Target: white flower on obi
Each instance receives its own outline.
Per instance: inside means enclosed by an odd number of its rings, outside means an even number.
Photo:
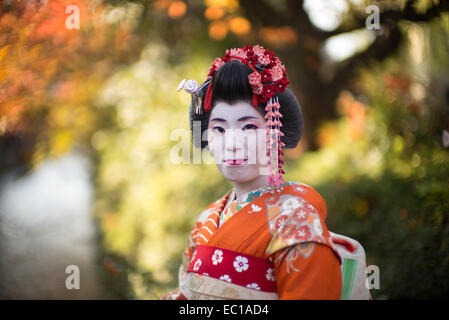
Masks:
[[[305,189],[303,187],[299,186],[298,185],[295,189],[300,192],[304,192]]]
[[[239,272],[246,271],[249,267],[248,259],[246,257],[240,256],[238,256],[235,258],[235,262],[234,260],[233,265],[236,271]]]
[[[223,252],[221,250],[217,249],[218,250],[215,250],[213,255],[212,258],[212,263],[215,265],[217,265],[222,262],[223,258]]]
[[[323,229],[321,224],[320,219],[315,219],[313,222],[313,227],[315,232],[320,236],[323,234]]]
[[[261,291],[260,290],[260,288],[257,283],[251,283],[253,284],[249,284],[245,287],[252,289]]]
[[[270,281],[275,281],[274,270],[274,268],[268,268],[266,272],[266,279]]]
[[[231,282],[231,277],[230,279],[229,275],[224,275],[222,276],[218,279],[223,280],[229,282]]]
[[[198,259],[195,263],[193,269],[194,271],[198,271],[200,267],[202,264],[202,263],[201,259]]]

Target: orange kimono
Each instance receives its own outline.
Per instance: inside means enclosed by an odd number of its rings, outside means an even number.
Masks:
[[[272,194],[264,188],[245,194],[242,207],[241,197],[235,200],[233,190],[229,191],[220,199],[210,204],[200,216],[189,236],[188,246],[185,250],[179,272],[179,289],[163,297],[171,299],[340,299],[342,290],[341,259],[330,238],[330,234],[324,222],[326,217],[326,205],[319,193],[310,186],[288,181],[281,192]]]

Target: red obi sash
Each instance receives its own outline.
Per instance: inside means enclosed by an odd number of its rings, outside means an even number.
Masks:
[[[276,283],[274,273],[274,266],[271,261],[261,258],[221,248],[205,245],[197,245],[188,268],[188,272],[192,272],[225,281],[252,289],[267,292],[276,292]]]

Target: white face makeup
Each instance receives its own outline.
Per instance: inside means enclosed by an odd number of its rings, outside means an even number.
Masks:
[[[266,127],[264,118],[251,104],[241,101],[235,103],[231,105],[222,101],[218,101],[212,110],[208,126],[208,143],[210,152],[213,157],[218,169],[226,179],[235,183],[245,183],[259,178],[267,167],[266,146]]]

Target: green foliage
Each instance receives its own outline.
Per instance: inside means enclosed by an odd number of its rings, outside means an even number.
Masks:
[[[422,299],[441,298],[449,294],[449,152],[441,146],[445,103],[444,92],[435,91],[447,72],[448,35],[436,20],[430,27],[413,25],[408,30],[410,38],[426,34],[430,43],[437,48],[413,47],[414,42],[401,54],[360,73],[359,82],[361,99],[368,103],[362,107],[355,105],[358,101],[349,99],[343,95],[339,100],[347,100],[348,108],[362,108],[366,114],[363,134],[355,139],[351,138],[351,119],[347,114],[335,124],[324,126],[320,133],[325,135],[332,131],[333,138],[318,152],[305,154],[292,169],[302,180],[315,186],[326,200],[328,208],[328,225],[331,231],[347,235],[357,240],[364,246],[367,256],[367,265],[377,265],[380,270],[380,289],[371,291],[375,299]],[[427,61],[417,59],[417,52],[412,50],[421,50]],[[434,39],[443,37],[442,32],[446,40],[436,43]]]
[[[176,146],[184,146],[191,154],[186,160],[192,163],[193,153],[188,119],[189,95],[175,91],[182,75],[191,79],[202,79],[208,63],[212,58],[198,55],[187,64],[170,67],[167,62],[169,49],[161,43],[151,42],[143,51],[139,61],[116,73],[105,86],[100,94],[99,103],[104,108],[105,118],[111,119],[111,127],[100,130],[93,135],[92,143],[98,152],[97,181],[97,211],[103,233],[105,252],[113,262],[117,256],[128,264],[146,271],[147,276],[135,271],[131,277],[131,294],[138,298],[160,298],[164,290],[176,286],[177,273],[181,260],[181,255],[187,243],[187,234],[202,209],[229,189],[214,164],[178,164],[171,160]],[[172,134],[177,132],[183,133],[182,139]],[[148,286],[148,277],[152,279]]]
[[[357,95],[343,92],[337,103],[341,118],[322,127],[318,138],[322,146],[319,151],[305,153],[296,161],[286,159],[287,179],[304,182],[317,188],[326,200],[328,211],[327,223],[331,231],[347,235],[359,241],[366,250],[368,265],[377,265],[380,270],[380,290],[371,290],[374,299],[439,298],[449,293],[449,187],[449,155],[440,142],[443,125],[443,91],[439,90],[447,65],[439,60],[447,61],[447,40],[436,43],[444,29],[441,19],[428,26],[404,25],[404,32],[410,40],[398,55],[361,71],[357,78]],[[170,134],[177,129],[184,129],[188,137],[180,145],[190,146],[187,112],[189,96],[175,91],[180,76],[201,80],[211,58],[192,51],[181,65],[167,65],[168,48],[156,42],[149,44],[135,64],[117,73],[104,87],[99,99],[111,124],[93,135],[92,142],[98,153],[97,191],[97,211],[103,233],[105,256],[123,269],[113,282],[120,295],[131,298],[157,298],[177,286],[177,273],[188,232],[202,209],[222,195],[231,187],[212,165],[173,164],[170,160],[170,152],[179,142],[170,140]],[[433,44],[432,48],[421,45],[427,41]]]
[[[203,80],[211,61],[229,48],[245,43],[265,42],[271,46],[295,43],[294,49],[300,48],[293,26],[261,28],[250,24],[246,34],[239,31],[248,23],[237,1],[189,1],[186,13],[169,11],[173,1],[105,1],[67,0],[35,1],[8,1],[0,5],[0,146],[9,159],[14,152],[20,156],[12,163],[25,162],[36,166],[44,157],[60,155],[76,145],[93,145],[96,164],[96,194],[95,213],[101,233],[103,245],[99,263],[111,297],[128,299],[157,298],[177,285],[177,273],[188,232],[204,207],[224,194],[231,186],[217,171],[214,164],[177,164],[171,160],[172,149],[184,146],[193,155],[188,124],[189,95],[175,92],[181,78]],[[369,264],[379,265],[381,274],[381,289],[372,291],[375,298],[435,298],[447,296],[449,289],[449,171],[448,150],[441,147],[441,139],[449,81],[449,15],[443,12],[439,18],[424,24],[401,23],[401,30],[408,42],[399,54],[382,63],[365,68],[354,81],[358,91],[355,96],[344,91],[337,104],[342,116],[338,121],[327,123],[319,131],[320,151],[303,154],[299,160],[286,159],[287,179],[309,183],[322,193],[328,205],[328,224],[331,230],[358,239],[365,247]],[[82,26],[78,31],[64,28],[66,4],[80,6]],[[418,13],[429,12],[441,0],[421,0],[413,2]],[[313,39],[299,35],[300,42],[308,47],[307,51],[320,46]],[[378,3],[404,7],[410,0],[393,2],[385,0]],[[283,9],[293,2],[268,1],[276,8]],[[2,145],[9,145],[9,135],[14,136],[15,152]],[[180,130],[185,133],[182,141],[170,134]],[[311,57],[296,62],[307,69]],[[207,17],[206,10],[213,8],[220,14]],[[20,136],[24,145],[15,142]]]

